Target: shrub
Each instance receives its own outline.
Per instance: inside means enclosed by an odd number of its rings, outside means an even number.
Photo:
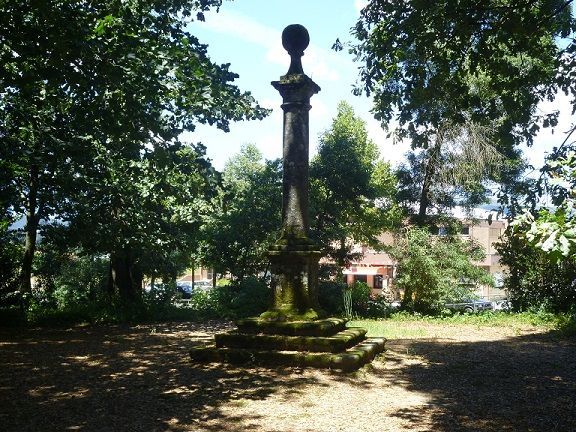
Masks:
[[[357,282],[352,285],[346,287],[343,292],[344,308],[345,315],[349,318],[356,316],[359,317],[363,317],[367,316],[371,289],[366,283],[361,282]]]
[[[216,288],[214,293],[218,296],[217,300],[220,316],[224,318],[230,318],[234,319],[258,315],[267,310],[271,304],[272,300],[272,291],[266,282],[255,278],[247,278],[241,281],[232,283],[226,286]]]
[[[318,299],[321,309],[329,315],[342,315],[344,312],[344,308],[343,293],[347,286],[346,284],[333,281],[320,281],[318,288]]]
[[[386,318],[390,316],[392,309],[387,298],[384,296],[378,296],[374,298],[370,298],[367,304],[367,308],[366,312],[365,317],[370,318]]]
[[[468,288],[457,282],[465,280],[469,288],[477,284],[489,284],[493,283],[491,276],[484,270],[473,263],[484,259],[484,252],[478,244],[470,240],[464,240],[455,235],[434,236],[425,228],[408,227],[401,231],[396,237],[394,246],[389,248],[388,252],[398,263],[398,276],[396,280],[396,286],[405,291],[401,307],[414,311],[427,314],[440,312],[447,301],[452,298],[463,296]]]

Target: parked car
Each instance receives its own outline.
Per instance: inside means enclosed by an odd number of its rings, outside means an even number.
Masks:
[[[212,281],[208,280],[200,280],[194,282],[193,289],[195,291],[201,290],[202,291],[209,291],[213,286]]]
[[[193,291],[191,282],[186,282],[178,281],[176,285],[176,291],[179,296],[183,299],[190,299]]]
[[[511,304],[508,300],[504,299],[503,300],[499,300],[492,302],[492,306],[493,310],[503,311],[507,311],[511,310]]]
[[[472,299],[468,299],[461,302],[444,304],[446,308],[454,310],[468,313],[477,312],[488,310],[492,310],[493,307],[491,301]]]

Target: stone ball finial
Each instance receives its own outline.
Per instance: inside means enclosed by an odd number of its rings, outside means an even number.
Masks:
[[[291,56],[296,55],[302,56],[304,50],[308,47],[310,40],[309,34],[306,28],[299,24],[294,24],[286,26],[282,33],[282,42],[283,46],[286,50]]]
[[[304,50],[308,47],[310,40],[309,34],[305,27],[299,24],[293,24],[287,26],[282,33],[282,44],[291,57],[291,63],[287,75],[297,75],[304,74],[301,61],[301,58],[304,54]]]

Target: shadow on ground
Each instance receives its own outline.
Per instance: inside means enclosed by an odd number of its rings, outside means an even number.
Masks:
[[[0,330],[0,430],[5,431],[228,431],[293,430],[277,416],[278,403],[290,410],[296,424],[308,431],[326,430],[489,431],[576,431],[576,340],[561,338],[554,334],[536,334],[485,341],[459,341],[451,339],[410,339],[389,341],[386,355],[371,368],[350,376],[303,372],[292,369],[241,368],[218,365],[192,365],[186,354],[193,341],[201,343],[212,339],[213,333],[230,327],[222,323],[195,324],[184,323],[126,327],[91,327],[68,329]]]
[[[283,370],[226,368],[216,365],[192,365],[186,354],[192,340],[210,339],[212,333],[220,329],[221,325],[202,325],[200,330],[190,323],[130,328],[112,327],[57,330],[0,331],[0,427],[1,431],[135,431],[194,430],[194,424],[202,425],[202,430],[210,430],[210,420],[217,419],[212,430],[237,430],[234,423],[241,419],[230,419],[229,425],[219,409],[223,404],[250,399],[263,399],[275,392],[278,386],[288,386],[295,390],[299,387],[310,383],[310,378],[294,375],[292,370],[284,372],[291,378],[275,379],[283,374]]]
[[[431,431],[576,431],[576,340],[559,337],[553,333],[513,337],[494,341],[466,342],[456,342],[448,340],[400,340],[390,341],[385,357],[386,367],[372,372],[392,386],[400,386],[410,391],[425,394],[429,401],[425,407],[400,410],[393,415],[401,418],[415,430],[420,430],[421,424],[428,424]]]

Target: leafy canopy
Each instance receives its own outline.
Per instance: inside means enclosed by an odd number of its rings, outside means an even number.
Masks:
[[[221,273],[229,272],[234,278],[241,280],[248,276],[258,276],[267,269],[268,262],[267,251],[276,239],[281,225],[282,185],[281,162],[263,160],[261,152],[252,144],[242,146],[240,153],[234,156],[228,161],[222,174],[222,183],[207,212],[202,227],[202,240],[199,246],[199,258],[205,264],[211,266]]]
[[[377,146],[368,137],[365,122],[356,116],[349,104],[341,102],[331,127],[321,135],[317,154],[313,159],[310,166],[311,192],[312,236],[320,242],[325,252],[333,258],[337,263],[342,264],[351,257],[349,241],[377,246],[377,235],[398,221],[399,211],[394,203],[396,180],[388,163],[380,160]]]
[[[473,263],[483,259],[485,253],[479,245],[473,241],[464,239],[457,235],[450,234],[441,236],[433,235],[426,228],[412,227],[406,227],[396,235],[394,245],[389,248],[390,255],[398,262],[396,286],[404,290],[403,307],[421,312],[440,311],[446,302],[459,301],[472,297],[475,285],[479,283],[492,283],[492,278],[487,272]]]
[[[187,28],[192,19],[204,20],[204,11],[221,6],[221,0],[120,1],[112,0],[93,2],[53,0],[47,1],[0,2],[0,156],[8,177],[2,187],[3,223],[26,216],[27,246],[25,253],[29,263],[34,255],[35,239],[40,220],[65,221],[78,232],[84,246],[94,251],[127,254],[130,248],[136,254],[173,246],[182,233],[181,226],[197,229],[192,216],[185,216],[182,200],[200,198],[212,180],[201,145],[185,147],[179,140],[182,131],[193,131],[196,123],[206,123],[228,131],[231,121],[263,118],[267,113],[249,93],[242,92],[232,83],[238,76],[230,71],[228,64],[216,65],[209,59],[207,48]]]
[[[554,0],[443,0],[432,2],[417,0],[371,0],[364,9],[352,33],[358,40],[350,50],[362,64],[357,92],[373,95],[375,116],[387,127],[393,119],[399,124],[396,133],[399,138],[410,137],[413,147],[427,147],[431,138],[442,123],[448,121],[459,125],[468,119],[482,124],[497,122],[503,137],[513,135],[517,139],[529,140],[538,129],[534,117],[537,103],[544,99],[553,99],[558,89],[574,92],[574,85],[565,72],[574,70],[574,42],[563,49],[556,42],[556,38],[569,36],[575,28],[571,13],[571,1]],[[556,125],[556,117],[554,113],[544,119],[544,125]],[[342,48],[338,41],[334,48]],[[501,146],[511,145],[502,141]]]

